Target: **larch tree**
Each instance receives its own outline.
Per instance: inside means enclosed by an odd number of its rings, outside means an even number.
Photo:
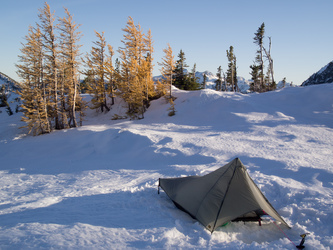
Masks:
[[[113,65],[113,61],[114,51],[112,46],[108,44],[107,46],[108,48],[108,52],[109,56],[106,59],[105,65],[106,67],[106,77],[108,81],[107,90],[111,99],[111,105],[114,105],[115,103],[115,93],[117,86],[116,82],[117,76],[116,71]]]
[[[67,95],[67,100],[62,100],[63,102],[65,101],[64,111],[67,111],[69,120],[65,122],[71,127],[77,127],[76,109],[83,111],[85,106],[79,92],[80,83],[79,80],[80,52],[79,50],[82,45],[78,44],[82,35],[77,29],[81,26],[74,22],[73,17],[65,7],[65,12],[66,16],[62,18],[59,18],[60,24],[61,47],[62,65],[63,77],[62,86],[64,87],[64,91],[61,92]]]
[[[106,41],[104,36],[104,32],[100,33],[95,30],[95,34],[97,38],[97,41],[93,42],[95,46],[93,46],[90,53],[86,55],[84,61],[86,69],[84,73],[87,77],[88,89],[88,93],[93,96],[91,101],[93,105],[92,109],[100,109],[101,112],[110,111],[110,107],[108,105],[107,100],[108,94],[107,96],[106,82],[107,78],[108,62],[106,51],[107,46]]]
[[[173,52],[171,47],[170,44],[167,44],[167,48],[163,49],[164,55],[163,59],[162,57],[162,62],[158,64],[162,67],[161,68],[160,71],[162,75],[162,79],[158,82],[157,86],[157,90],[160,96],[161,95],[166,95],[168,99],[172,99],[172,89],[173,73],[175,69],[175,64]]]
[[[145,69],[144,73],[145,83],[145,88],[144,93],[145,91],[145,97],[146,105],[148,105],[148,101],[156,95],[154,83],[153,78],[153,70],[154,66],[153,61],[153,53],[154,51],[151,30],[149,29],[147,34],[144,38],[145,46],[145,55],[146,53],[145,59],[145,63],[144,67]]]
[[[43,80],[47,86],[47,92],[50,93],[50,97],[48,101],[48,105],[52,106],[52,110],[49,110],[50,117],[54,120],[54,129],[60,129],[64,126],[61,123],[59,108],[59,101],[58,96],[59,92],[58,85],[58,64],[59,50],[57,42],[56,31],[58,26],[55,22],[54,12],[52,13],[49,5],[45,2],[44,8],[40,9],[38,17],[39,17],[40,23],[37,24],[39,29],[41,30],[42,37],[43,51],[44,62],[43,63],[44,72],[43,73]]]
[[[80,111],[80,124],[82,124],[83,111],[85,106],[79,94],[79,77],[78,72],[80,52],[79,51],[80,45],[77,44],[80,38],[80,34],[77,30],[79,26],[74,23],[72,15],[65,8],[65,18],[57,18],[58,22],[57,24],[54,12],[51,12],[49,4],[45,3],[44,7],[40,9],[38,15],[39,21],[36,25],[36,28],[30,27],[28,34],[25,38],[26,43],[22,44],[21,54],[19,57],[18,74],[23,80],[21,84],[21,97],[23,101],[23,107],[24,116],[22,119],[26,122],[30,132],[36,135],[50,132],[54,129],[60,129],[77,126],[76,116],[75,115],[76,111]]]
[[[122,42],[124,46],[118,50],[121,61],[121,68],[119,76],[118,88],[118,92],[128,105],[128,110],[127,114],[133,117],[137,117],[138,114],[142,116],[137,118],[144,118],[144,113],[148,104],[149,93],[152,93],[153,88],[152,73],[152,54],[153,50],[150,30],[147,36],[143,33],[140,25],[135,25],[132,18],[128,17],[127,25],[123,30],[125,33]]]
[[[19,93],[21,97],[22,101],[21,107],[23,111],[22,121],[26,122],[26,128],[28,128],[28,133],[33,133],[33,135],[37,135],[47,133],[51,131],[47,107],[47,93],[45,84],[43,81],[43,56],[42,35],[39,28],[36,29],[30,26],[29,29],[28,35],[25,36],[25,43],[22,43],[21,54],[19,57],[19,62],[16,66],[18,69],[17,73],[22,80],[20,84],[20,88]]]
[[[132,18],[128,17],[127,26],[122,30],[126,33],[122,36],[125,38],[121,41],[124,45],[124,48],[119,48],[118,52],[120,53],[121,65],[121,69],[119,87],[119,92],[118,92],[128,105],[128,109],[127,114],[133,117],[139,113],[143,114],[142,105],[143,107],[143,99],[142,95],[143,87],[140,81],[140,74],[142,73],[142,69],[140,67],[143,60],[141,53],[143,50],[144,45],[143,38],[140,27],[136,26]]]

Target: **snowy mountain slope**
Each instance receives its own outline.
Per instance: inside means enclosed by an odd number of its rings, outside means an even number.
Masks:
[[[36,137],[24,135],[24,131],[17,128],[23,125],[18,114],[9,117],[5,112],[0,113],[0,249],[54,248],[73,249],[111,249],[169,248],[254,249],[293,249],[293,245],[273,223],[266,220],[260,228],[257,223],[231,223],[211,234],[186,214],[176,208],[164,193],[157,195],[157,181],[159,177],[174,177],[197,174],[202,175],[213,171],[236,157],[240,158],[248,169],[250,175],[271,203],[293,229],[280,228],[298,245],[300,239],[299,234],[307,232],[306,249],[327,249],[333,247],[333,211],[332,207],[333,187],[333,99],[333,85],[326,84],[304,88],[288,88],[277,91],[260,94],[221,93],[209,89],[190,92],[174,89],[176,108],[176,116],[168,117],[169,106],[163,98],[152,103],[143,120],[136,121],[122,120],[111,120],[114,113],[121,115],[123,103],[118,101],[109,114],[98,114],[90,109],[83,127],[54,132],[50,134]]]
[[[317,72],[310,76],[307,80],[302,83],[302,86],[315,85],[315,84],[332,83],[333,81],[333,61],[332,61],[326,65]]]
[[[5,74],[1,72],[0,73],[0,86],[2,86],[4,84],[8,85],[8,88],[11,90],[17,90],[18,84],[15,80]]]

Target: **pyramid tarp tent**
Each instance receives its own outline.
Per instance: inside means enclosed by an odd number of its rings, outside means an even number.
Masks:
[[[224,166],[204,176],[193,176],[177,178],[159,178],[159,187],[161,187],[178,208],[186,212],[205,226],[208,230],[212,232],[221,225],[233,220],[246,220],[252,217],[259,218],[266,213],[289,228],[288,225],[272,206],[253,181],[247,172],[245,167],[240,160],[237,158]]]

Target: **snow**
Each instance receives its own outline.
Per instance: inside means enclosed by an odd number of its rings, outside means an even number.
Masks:
[[[321,74],[328,68],[329,64],[333,62],[332,60],[331,62],[326,65],[320,69],[317,73],[318,75]]]
[[[176,116],[168,116],[169,106],[163,98],[152,102],[143,120],[111,120],[114,114],[123,115],[123,104],[119,99],[109,114],[99,114],[90,109],[82,127],[59,131],[36,137],[25,134],[19,114],[8,116],[5,109],[1,107],[0,121],[0,249],[140,249],[144,248],[189,249],[293,249],[293,245],[275,224],[266,218],[261,227],[256,223],[234,222],[220,228],[212,234],[189,216],[176,208],[163,191],[158,196],[157,191],[158,178],[206,174],[222,166],[236,157],[240,158],[252,178],[270,202],[292,228],[290,229],[277,224],[296,245],[301,241],[300,234],[309,233],[305,243],[306,249],[329,249],[333,247],[333,87],[332,83],[305,87],[286,88],[277,91],[259,94],[222,93],[210,89],[189,92],[174,89]]]

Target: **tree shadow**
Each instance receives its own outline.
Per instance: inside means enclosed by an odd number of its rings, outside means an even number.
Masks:
[[[66,131],[58,131],[54,133],[35,138],[27,138],[24,143],[19,141],[15,143],[10,143],[3,153],[6,154],[1,170],[7,170],[6,166],[16,166],[8,169],[9,173],[43,174],[56,175],[60,174],[77,173],[84,171],[97,170],[112,170],[129,169],[152,170],[162,170],[171,165],[184,164],[192,165],[205,164],[209,164],[216,161],[213,157],[209,157],[198,154],[188,155],[177,149],[168,149],[164,146],[172,139],[168,138],[158,143],[165,149],[161,151],[156,150],[156,144],[151,141],[148,137],[133,133],[127,130],[109,128],[101,131],[82,130],[76,129],[71,130],[71,135],[66,139]],[[28,149],[25,145],[29,145]],[[19,156],[16,152],[20,152]]]
[[[255,162],[256,168],[252,170],[258,170],[262,173],[266,175],[273,175],[278,176],[282,178],[288,178],[292,179],[301,183],[311,183],[315,180],[322,182],[323,187],[324,186],[330,183],[333,178],[333,174],[326,171],[328,170],[316,169],[309,167],[304,167],[300,166],[297,171],[287,169],[283,163],[278,161],[261,158],[244,156],[240,156],[241,160],[245,166],[250,165]],[[326,186],[329,188],[331,186]]]
[[[116,193],[103,194],[88,196],[64,198],[61,202],[45,207],[33,209],[27,209],[23,211],[0,215],[0,225],[6,227],[12,227],[20,223],[35,223],[48,224],[71,225],[79,223],[110,228],[143,229],[149,229],[159,227],[172,227],[172,221],[165,218],[165,214],[161,213],[161,202],[157,196],[157,191],[152,189],[131,193],[130,191],[124,191]]]

